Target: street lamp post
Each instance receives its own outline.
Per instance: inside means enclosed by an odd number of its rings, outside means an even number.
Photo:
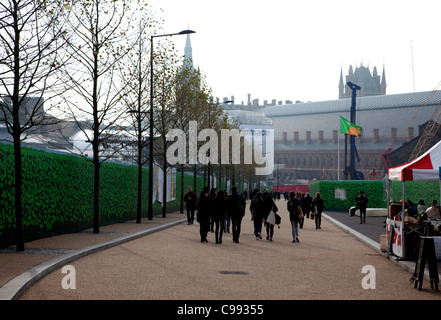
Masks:
[[[208,164],[208,187],[210,191],[211,189],[211,184],[210,180],[211,176],[211,161],[209,161]],[[211,128],[211,103],[209,103],[208,123],[208,127]],[[229,100],[227,101],[223,101],[221,104],[233,103],[235,101]]]
[[[159,37],[163,37],[177,35],[182,35],[195,33],[195,31],[189,30],[185,30],[178,33],[158,35],[151,35],[151,44],[150,73],[150,110],[149,133],[150,137],[149,138],[149,187],[148,210],[148,219],[151,220],[153,219],[153,164],[154,160],[153,149],[153,138],[154,114],[153,109],[154,105],[153,101],[154,97],[153,88],[153,64],[154,60],[153,49],[153,39]]]

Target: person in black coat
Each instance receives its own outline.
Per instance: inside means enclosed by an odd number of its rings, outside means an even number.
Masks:
[[[315,221],[316,229],[321,229],[321,220],[322,212],[324,212],[324,202],[319,192],[316,193],[316,197],[313,201],[313,209],[314,207],[316,208],[315,217],[314,215]]]
[[[188,191],[184,196],[184,200],[186,203],[187,216],[188,224],[193,224],[194,218],[194,214],[196,209],[197,195],[194,191],[193,191],[191,186],[188,187]]]
[[[299,214],[298,207],[300,206],[301,209],[301,204],[300,200],[296,196],[294,192],[290,192],[289,197],[289,199],[287,205],[287,209],[289,213],[290,220],[292,228],[293,243],[298,242],[299,242],[299,224],[301,221]]]
[[[250,209],[254,226],[254,233],[256,237],[256,240],[262,239],[261,234],[262,228],[262,224],[264,221],[263,199],[263,197],[262,193],[256,190],[255,195],[252,200],[250,205]]]
[[[228,213],[231,218],[233,238],[234,243],[239,243],[239,239],[241,228],[241,222],[245,212],[246,201],[237,191],[237,187],[233,185],[232,189],[232,193],[228,199]]]
[[[272,210],[275,214],[278,210],[278,209],[273,199],[270,195],[266,195],[263,201],[264,215],[264,217],[266,222],[270,213]],[[272,241],[273,236],[274,232],[274,224],[269,223],[265,222],[267,235],[266,240]]]
[[[201,242],[208,242],[207,238],[208,230],[209,232],[210,212],[210,206],[211,208],[210,198],[206,190],[203,190],[200,194],[199,198],[197,202],[197,221],[199,222],[200,226],[200,230]]]
[[[223,190],[219,190],[216,195],[213,201],[212,206],[213,219],[215,224],[215,234],[216,244],[222,243],[222,236],[224,232],[224,222],[226,217],[227,207],[227,201]]]
[[[366,211],[368,200],[367,196],[365,195],[363,191],[360,191],[360,195],[356,198],[360,213],[360,224],[365,223],[366,223]]]
[[[305,211],[303,212],[307,219],[309,219],[309,215],[310,213],[313,209],[313,200],[309,193],[310,192],[307,192],[305,198],[307,206],[307,210],[305,213]]]

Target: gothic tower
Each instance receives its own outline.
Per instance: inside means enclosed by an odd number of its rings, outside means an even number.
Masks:
[[[372,74],[368,67],[366,67],[362,64],[353,70],[352,64],[349,67],[348,75],[346,75],[346,81],[343,81],[343,74],[341,70],[339,85],[339,99],[350,98],[352,93],[350,89],[346,85],[349,81],[361,87],[361,89],[358,96],[362,97],[365,96],[386,95],[386,86],[385,69],[383,65],[383,72],[381,78],[378,74],[377,68],[374,67]]]
[[[191,43],[190,38],[190,34],[187,34],[186,43],[184,51],[184,66],[186,66],[192,69],[192,70],[194,69],[193,60]]]

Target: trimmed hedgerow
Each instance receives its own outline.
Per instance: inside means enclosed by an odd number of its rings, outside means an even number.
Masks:
[[[424,200],[425,204],[429,206],[433,199],[440,203],[440,181],[405,181],[405,192],[404,197],[406,201],[409,200],[417,204],[419,200]],[[402,181],[392,181],[392,199],[395,201],[400,201],[402,198]]]
[[[77,232],[92,226],[93,220],[93,177],[94,169],[92,163],[87,161],[83,158],[69,155],[48,152],[23,147],[23,220],[25,241],[29,241],[47,236],[68,232]],[[136,218],[137,198],[137,167],[112,163],[103,163],[100,172],[100,224],[103,225]],[[14,172],[14,155],[13,146],[0,144],[0,247],[5,247],[15,243],[15,226],[14,187],[15,183]],[[143,183],[142,216],[147,216],[148,189],[148,169],[143,169]],[[167,203],[167,212],[173,212],[179,210],[180,204],[180,185],[181,175],[177,174],[176,200]],[[193,177],[184,175],[184,186],[193,185]],[[154,215],[162,213],[160,204],[154,203]],[[198,190],[202,188],[202,178],[198,177]]]
[[[374,208],[386,208],[386,204],[384,200],[383,189],[383,181],[319,181],[321,182],[316,182],[309,185],[309,190],[312,197],[315,198],[316,192],[320,192],[321,196],[324,200],[326,210],[339,210],[344,211],[349,210],[349,208],[356,205],[355,198],[359,195],[361,190],[366,194],[369,200],[368,206]],[[345,189],[346,193],[346,200],[335,199],[335,189]]]
[[[387,188],[383,181],[321,181],[315,182],[309,185],[309,191],[312,197],[315,198],[315,193],[319,191],[324,201],[326,210],[338,210],[345,211],[356,204],[355,199],[362,189],[369,199],[368,207],[375,208],[387,208],[386,194]],[[417,204],[420,199],[425,201],[426,205],[430,204],[432,200],[440,201],[440,181],[405,181],[405,201],[410,200]],[[391,181],[392,185],[391,192],[393,201],[400,201],[402,198],[402,181]],[[335,199],[335,188],[341,188],[346,190],[346,200]]]

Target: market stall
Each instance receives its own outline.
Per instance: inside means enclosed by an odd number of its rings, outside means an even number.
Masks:
[[[392,253],[399,257],[412,259],[411,253],[415,251],[410,247],[416,245],[414,241],[410,241],[417,235],[423,233],[427,233],[427,217],[418,217],[415,219],[406,215],[405,190],[405,181],[434,181],[439,180],[441,185],[440,171],[441,163],[441,140],[424,154],[412,161],[396,167],[388,169],[388,180],[395,180],[402,181],[402,195],[401,202],[390,202],[388,209],[388,216],[386,220],[387,234],[387,241],[391,244]],[[431,232],[438,232],[438,226],[435,222],[435,225],[430,224],[431,228]]]

